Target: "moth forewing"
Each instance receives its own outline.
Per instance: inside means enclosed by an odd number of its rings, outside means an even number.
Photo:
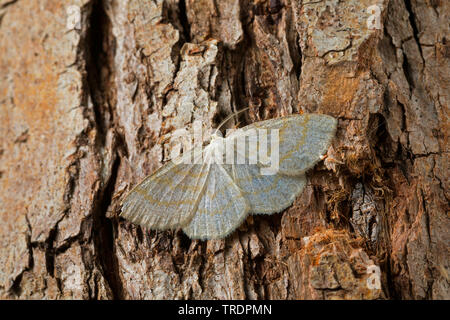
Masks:
[[[270,157],[269,161],[264,164],[260,169],[262,175],[270,175],[277,174],[279,170],[279,130],[277,129],[274,129],[270,130]],[[260,149],[259,155],[264,155]],[[258,129],[261,131],[264,129]],[[266,147],[267,149],[267,144]]]

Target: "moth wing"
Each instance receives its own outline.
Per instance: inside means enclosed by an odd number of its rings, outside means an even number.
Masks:
[[[206,180],[205,189],[200,198],[196,212],[192,219],[187,225],[183,227],[183,231],[192,239],[219,239],[225,237],[236,229],[248,215],[249,208],[246,200],[228,173],[221,164],[212,163]]]
[[[291,205],[297,196],[304,188],[307,181],[305,175],[295,176],[291,176],[279,174],[267,175],[262,175],[260,171],[262,168],[256,165],[237,164],[231,166],[232,175],[235,182],[242,191],[243,196],[248,200],[251,214],[270,214],[280,212]]]
[[[123,202],[121,216],[132,222],[147,228],[161,230],[180,227],[186,224],[192,217],[197,206],[208,172],[208,167],[198,161],[189,161],[190,163],[172,160],[159,169],[153,174],[144,179],[142,182],[132,189]],[[195,151],[191,150],[185,157],[189,156]]]
[[[246,131],[252,129],[267,129],[267,145],[270,158],[272,137],[269,129],[278,129],[279,145],[279,173],[289,175],[300,175],[315,165],[327,151],[336,132],[337,124],[337,120],[331,116],[318,114],[306,114],[302,115],[294,115],[276,119],[272,119],[254,123],[239,130]]]

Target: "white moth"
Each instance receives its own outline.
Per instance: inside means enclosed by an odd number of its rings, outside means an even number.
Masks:
[[[162,230],[180,228],[192,239],[219,239],[225,237],[236,229],[249,214],[270,214],[279,212],[290,206],[306,184],[305,172],[321,160],[328,149],[336,132],[337,120],[331,116],[316,114],[303,114],[257,122],[235,131],[227,137],[214,136],[210,144],[201,150],[193,149],[177,159],[170,161],[131,190],[123,202],[121,215],[132,222],[151,229]],[[268,162],[276,153],[278,161],[276,170],[268,173],[263,171],[271,166]],[[277,135],[266,134],[264,140],[260,134],[249,134],[249,132],[275,131]],[[255,151],[263,155],[267,152],[267,157],[255,157]],[[246,141],[244,149],[239,147],[242,140]],[[256,149],[251,143],[252,139],[257,141]],[[274,136],[277,140],[277,144],[273,144]]]

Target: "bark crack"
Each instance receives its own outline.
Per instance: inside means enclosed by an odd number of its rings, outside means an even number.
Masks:
[[[186,0],[180,0],[179,5],[179,13],[180,11],[179,17],[181,25],[183,30],[182,30],[185,42],[189,42],[191,41],[190,28],[189,21],[187,15]]]

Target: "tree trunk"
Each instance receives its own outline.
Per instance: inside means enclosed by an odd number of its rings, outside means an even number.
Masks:
[[[22,1],[0,0],[0,245],[0,296],[5,298],[158,299],[449,299],[449,238],[448,113],[450,85],[449,2],[437,0],[326,0],[322,1],[290,0],[63,0]],[[241,125],[294,113],[326,113],[339,119],[338,131],[326,158],[307,174],[309,184],[288,210],[268,216],[251,215],[238,230],[224,240],[205,241],[191,240],[179,230],[162,232],[143,229],[119,218],[120,203],[127,191],[168,159],[171,133],[200,119],[205,128],[214,128],[226,116],[249,105],[251,110],[238,118]]]

